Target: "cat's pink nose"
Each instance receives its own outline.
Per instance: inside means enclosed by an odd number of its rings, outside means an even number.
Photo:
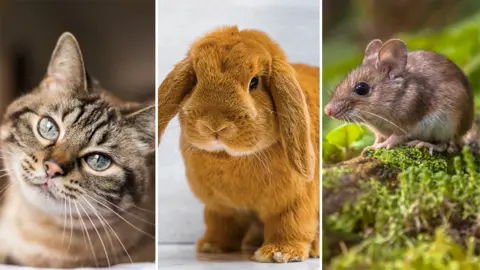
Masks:
[[[60,165],[53,161],[45,161],[44,164],[44,168],[46,173],[48,177],[52,178],[57,176],[61,176],[64,174],[64,170],[62,169]]]

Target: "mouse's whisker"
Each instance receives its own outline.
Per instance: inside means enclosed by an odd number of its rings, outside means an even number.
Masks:
[[[397,125],[393,122],[379,115],[368,111],[363,110],[360,112],[363,112],[379,118],[380,119],[385,121],[397,128],[405,134],[407,134],[407,132],[403,129]]]
[[[367,120],[362,117],[357,111],[353,111],[352,113],[352,117],[353,117],[358,120],[360,121],[357,121],[363,123],[367,124],[370,124]]]
[[[354,112],[351,112],[350,116],[349,117],[352,121],[354,123],[358,126],[361,127],[361,125],[358,120],[358,116],[357,118]]]

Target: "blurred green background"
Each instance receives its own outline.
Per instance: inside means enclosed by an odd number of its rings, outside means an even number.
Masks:
[[[430,49],[446,55],[464,70],[467,75],[478,99],[480,95],[480,0],[323,0],[323,47],[322,100],[323,106],[329,101],[330,95],[340,81],[354,68],[361,63],[365,47],[369,41],[375,38],[385,40],[393,37],[403,39],[407,44],[410,50],[421,49]],[[343,123],[332,120],[323,114],[322,124],[324,139],[331,130]],[[478,107],[480,102],[476,102]]]

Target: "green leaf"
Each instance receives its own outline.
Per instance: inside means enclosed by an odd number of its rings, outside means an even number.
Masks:
[[[324,140],[322,143],[322,153],[323,161],[327,163],[337,163],[345,159],[345,152],[341,149],[335,145],[328,142]]]
[[[341,148],[349,148],[352,144],[363,136],[365,132],[361,125],[353,124],[353,123],[349,123],[341,126],[331,131],[326,135],[326,139],[329,143]]]
[[[358,151],[362,151],[365,147],[372,145],[375,141],[375,137],[374,133],[364,126],[363,128],[364,132],[364,135],[353,143],[350,147]]]

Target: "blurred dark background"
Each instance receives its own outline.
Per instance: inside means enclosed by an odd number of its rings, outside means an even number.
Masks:
[[[155,99],[155,0],[0,0],[0,112],[17,96],[28,91],[37,85],[45,74],[49,59],[58,38],[65,31],[72,32],[79,41],[89,73],[100,81],[101,85],[107,90],[126,100],[142,101]]]
[[[361,46],[368,41],[375,38],[386,39],[400,32],[413,32],[428,29],[441,28],[454,22],[477,12],[480,7],[480,1],[476,0],[323,0],[323,33],[324,41],[341,37],[352,40]]]

